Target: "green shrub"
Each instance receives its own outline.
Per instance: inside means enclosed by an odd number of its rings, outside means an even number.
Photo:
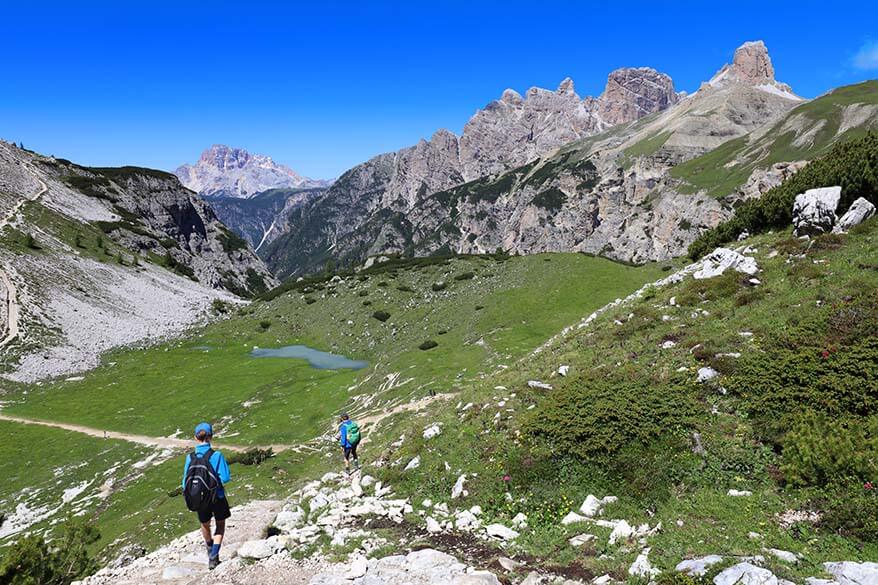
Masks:
[[[388,312],[381,310],[375,311],[372,315],[372,317],[382,322],[386,322],[391,316]]]
[[[255,465],[259,465],[274,456],[273,450],[270,448],[267,449],[253,448],[243,452],[233,452],[228,458],[228,464]]]
[[[742,397],[744,406],[753,421],[755,431],[760,438],[777,443],[782,435],[794,425],[803,412],[803,408],[835,418],[872,415],[878,407],[878,374],[872,364],[878,363],[878,292],[867,289],[862,297],[812,310],[806,317],[765,339],[761,351],[746,352],[739,360],[736,373],[725,381],[724,387]]]
[[[439,292],[446,289],[447,285],[444,281],[441,281],[433,283],[431,287],[433,292]]]
[[[819,506],[824,512],[820,524],[821,528],[846,536],[852,536],[866,542],[878,542],[878,490],[871,483],[859,482],[852,482],[826,491],[823,499],[819,502]]]
[[[33,535],[23,537],[6,549],[0,563],[0,582],[4,585],[68,585],[79,578],[93,573],[99,566],[89,555],[88,548],[100,539],[100,535],[93,526],[78,518],[69,518],[65,521],[60,537],[56,540],[61,546],[50,546],[41,536]]]
[[[358,292],[358,296],[360,297],[364,297],[368,296],[369,292],[366,290],[362,290]]]
[[[316,299],[312,297],[305,297],[305,303],[308,305],[310,305],[316,302]]]
[[[796,195],[812,188],[840,185],[842,189],[842,198],[839,204],[839,213],[843,213],[857,197],[863,197],[874,204],[878,203],[878,149],[878,133],[870,131],[864,137],[835,145],[828,154],[812,161],[805,167],[779,185],[769,190],[759,198],[746,201],[736,208],[734,217],[699,236],[689,247],[689,255],[693,260],[701,257],[720,245],[733,240],[743,231],[755,234],[774,229],[788,229],[792,220],[792,208]]]
[[[268,330],[271,326],[272,324],[270,320],[264,320],[260,321],[259,325],[262,330]]]
[[[432,349],[438,346],[437,342],[433,340],[428,340],[421,343],[418,347],[419,349],[425,351]]]
[[[228,312],[231,306],[226,302],[221,299],[217,298],[212,301],[211,306],[212,311],[217,314],[224,314]]]
[[[470,271],[466,272],[464,272],[454,276],[454,280],[458,281],[462,281],[472,279],[475,277],[475,273]]]
[[[822,486],[852,478],[864,481],[874,478],[878,481],[878,415],[860,419],[831,419],[824,415],[810,413],[800,417],[792,428],[781,438],[783,463],[781,467],[785,481],[800,486]]]
[[[238,250],[246,250],[248,247],[248,243],[242,238],[222,225],[218,231],[218,238],[224,251],[228,254]]]
[[[29,233],[25,235],[24,245],[28,248],[34,250],[40,250],[41,247],[33,235],[33,234]]]
[[[372,305],[372,301],[368,300],[366,300],[362,302],[363,306],[367,306],[367,307]]]
[[[555,451],[572,453],[585,461],[614,455],[624,447],[635,445],[646,446],[672,435],[678,435],[691,425],[697,406],[686,387],[653,382],[641,374],[633,374],[628,379],[609,380],[584,376],[572,379],[543,399],[524,422],[523,431],[526,437]]]
[[[539,193],[532,199],[531,204],[537,207],[543,208],[550,211],[555,212],[559,211],[567,200],[567,195],[562,191],[556,187],[552,187],[544,191]]]
[[[397,290],[404,292],[413,293],[415,292],[414,289],[409,286],[405,285],[397,286]]]

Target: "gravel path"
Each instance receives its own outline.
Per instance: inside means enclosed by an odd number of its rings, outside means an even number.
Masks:
[[[0,414],[0,421],[4,421],[51,427],[84,434],[98,438],[123,440],[139,444],[153,447],[188,450],[193,447],[193,441],[188,439],[182,439],[166,437],[153,437],[92,428],[80,425],[27,418]],[[270,448],[276,453],[292,449],[290,445],[279,444],[264,446],[257,445],[241,446],[222,444],[218,447],[226,451],[243,452],[255,448],[266,449]]]

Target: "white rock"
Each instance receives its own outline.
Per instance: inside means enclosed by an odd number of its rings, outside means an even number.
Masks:
[[[799,558],[793,553],[789,551],[778,549],[770,548],[766,548],[765,551],[782,561],[789,563],[794,564],[799,562]]]
[[[518,529],[522,529],[527,527],[527,516],[523,513],[519,512],[516,516],[512,518],[511,522],[514,527]]]
[[[587,533],[583,533],[575,536],[568,539],[569,544],[576,547],[582,546],[586,544],[595,540],[596,536],[592,534]]]
[[[609,538],[609,544],[612,545],[617,543],[617,542],[626,540],[634,535],[634,530],[626,520],[620,520],[613,529]]]
[[[473,505],[469,510],[470,512],[476,516],[480,516],[483,512],[482,508],[478,505]]]
[[[753,276],[758,272],[759,268],[754,258],[741,255],[737,252],[726,248],[717,248],[705,257],[701,262],[701,268],[693,273],[693,278],[698,279],[707,279],[722,275],[727,269],[734,269],[735,271]]]
[[[569,372],[570,366],[566,365],[562,365],[558,368],[557,373],[562,376],[566,376]]]
[[[841,195],[841,186],[810,189],[796,196],[793,208],[793,216],[794,236],[800,236],[806,235],[813,236],[830,232],[837,220],[836,211]]]
[[[270,557],[276,553],[278,548],[276,544],[267,540],[253,540],[247,541],[241,544],[237,551],[237,556],[247,559],[253,559],[258,560]]]
[[[719,372],[711,367],[703,367],[699,368],[697,378],[697,383],[704,383],[713,379],[719,376]]]
[[[196,569],[184,566],[166,566],[162,571],[162,580],[172,580],[191,576],[198,572]]]
[[[613,582],[613,578],[608,574],[603,575],[595,578],[591,581],[592,585],[606,585]]]
[[[726,569],[719,573],[714,579],[714,585],[779,585],[778,579],[771,571],[754,565],[748,562],[742,562]]]
[[[748,532],[748,538],[752,540],[758,540],[763,538],[762,534],[755,532],[752,531]]]
[[[438,533],[442,531],[442,529],[438,521],[431,516],[426,517],[426,529],[428,533],[434,534]]]
[[[716,555],[709,555],[707,556],[695,559],[689,559],[682,561],[676,565],[675,570],[678,572],[684,572],[693,576],[700,576],[706,574],[710,566],[722,562],[723,557]]]
[[[464,495],[465,495],[464,484],[466,480],[466,475],[464,474],[459,476],[454,485],[452,489],[451,496],[452,499],[456,499]]]
[[[427,508],[428,508],[432,507],[433,503],[432,500],[428,499],[424,499],[422,502],[422,507]]]
[[[471,511],[465,510],[457,513],[455,516],[455,527],[460,530],[469,530],[477,527],[482,523]]]
[[[471,573],[454,576],[451,581],[451,585],[502,585],[495,575],[487,571],[476,571]]]
[[[561,521],[562,525],[567,525],[579,522],[583,522],[588,519],[580,515],[575,512],[571,511]]]
[[[486,526],[485,528],[487,535],[500,540],[513,540],[519,536],[518,532],[500,524],[497,523]]]
[[[361,478],[360,482],[361,486],[365,488],[375,484],[375,480],[376,481],[374,477],[369,475],[365,475]]]
[[[729,489],[727,493],[728,496],[737,497],[745,497],[752,496],[752,492],[747,490],[743,490]]]
[[[416,456],[412,459],[411,459],[405,467],[404,470],[409,471],[407,470],[412,470],[418,468],[420,465],[420,456]]]
[[[522,566],[522,563],[506,557],[501,556],[498,558],[498,562],[505,570],[510,572],[515,570]]]
[[[552,386],[543,382],[534,380],[530,380],[527,384],[530,388],[550,390],[552,389]]]
[[[587,517],[593,517],[599,514],[604,504],[603,501],[591,494],[589,494],[580,507],[580,512]]]
[[[441,435],[442,431],[441,427],[437,424],[434,423],[426,428],[423,432],[423,437],[425,440],[429,440],[435,437]]]
[[[648,578],[653,578],[661,572],[660,570],[652,566],[648,559],[650,548],[645,548],[638,556],[629,568],[628,573],[633,576]]]
[[[855,201],[848,210],[838,221],[833,229],[833,233],[843,233],[847,231],[851,228],[865,221],[870,218],[875,214],[876,210],[875,206],[870,202],[864,198],[860,197]]]
[[[662,343],[661,348],[664,349],[670,349],[676,346],[676,342],[672,340],[666,340],[666,341]]]
[[[357,579],[366,575],[368,568],[368,562],[365,556],[358,556],[349,564],[347,570],[344,575],[345,579],[352,580]]]
[[[878,563],[874,562],[861,562],[844,561],[840,562],[830,562],[824,563],[824,570],[834,576],[840,585],[873,585],[878,584]]]

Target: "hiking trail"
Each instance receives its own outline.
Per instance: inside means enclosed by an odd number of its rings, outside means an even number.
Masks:
[[[193,446],[193,440],[167,437],[154,437],[93,428],[75,424],[50,421],[8,415],[0,413],[0,421],[14,422],[24,424],[45,426],[79,433],[99,438],[122,440],[147,446],[170,449],[191,450]],[[223,450],[235,452],[245,452],[253,448],[266,449],[271,449],[276,453],[288,450],[298,450],[290,445],[278,444],[265,446],[257,445],[240,446],[222,443],[217,447]]]
[[[5,336],[0,341],[0,348],[4,347],[17,338],[19,333],[19,306],[16,287],[5,270],[0,265],[0,282],[5,290],[6,320],[4,327]],[[33,170],[30,166],[26,166],[40,184],[40,190],[31,198],[24,197],[18,201],[0,221],[0,231],[8,225],[25,203],[36,201],[48,191],[48,186]]]

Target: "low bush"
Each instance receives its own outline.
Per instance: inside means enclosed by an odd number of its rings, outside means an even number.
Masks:
[[[32,535],[22,537],[5,550],[0,565],[0,582],[4,585],[67,585],[80,578],[93,573],[98,567],[97,563],[89,554],[89,547],[99,540],[100,535],[95,527],[79,518],[67,518],[57,541],[61,546],[54,546],[47,543],[42,536]]]
[[[440,281],[432,284],[431,288],[433,292],[439,292],[446,289],[448,285],[444,282]]]
[[[426,351],[434,348],[438,346],[437,342],[433,340],[427,340],[419,345],[418,348],[421,350]]]
[[[305,297],[305,303],[308,305],[314,304],[316,301],[316,299],[312,297]]]
[[[851,482],[824,491],[824,496],[817,502],[823,513],[820,524],[821,528],[846,536],[852,536],[866,542],[878,542],[878,489],[870,482]]]
[[[212,311],[216,314],[225,314],[230,311],[230,306],[227,302],[217,298],[212,301],[211,306]]]
[[[397,290],[404,292],[413,293],[415,292],[415,290],[409,286],[405,285],[397,286]]]
[[[373,318],[382,322],[386,322],[391,316],[388,312],[381,310],[375,311],[372,315]]]
[[[260,321],[259,325],[262,330],[268,330],[271,326],[272,325],[271,321],[267,320],[263,320],[261,321]]]
[[[878,478],[878,415],[862,419],[831,419],[824,415],[811,413],[800,417],[792,428],[781,439],[783,461],[781,470],[786,481],[797,486],[822,486],[851,479],[862,482]]]
[[[273,450],[270,448],[267,449],[253,448],[243,452],[235,452],[230,455],[227,460],[229,464],[239,464],[248,466],[253,465],[259,465],[274,456]]]
[[[464,272],[454,276],[454,280],[458,281],[462,281],[472,279],[475,277],[475,273],[470,271],[466,272]]]

